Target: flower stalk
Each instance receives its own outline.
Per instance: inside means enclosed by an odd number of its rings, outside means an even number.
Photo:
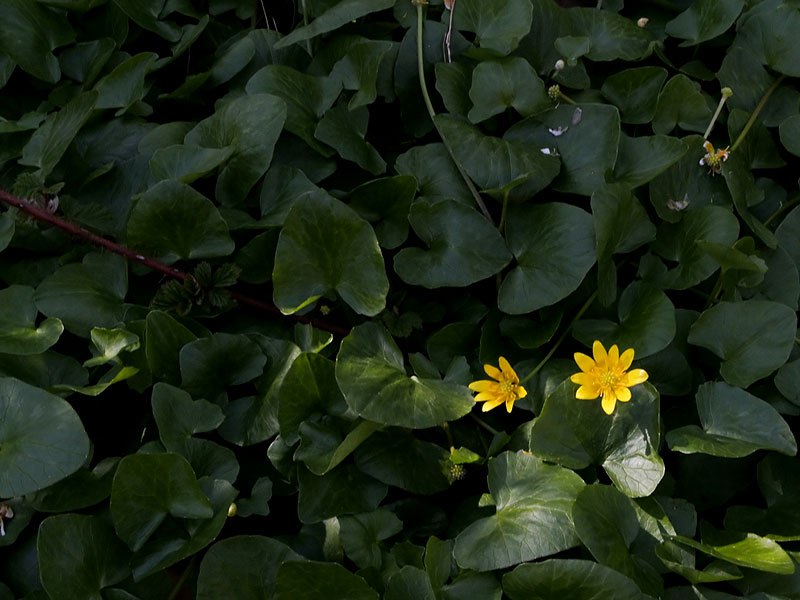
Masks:
[[[781,74],[765,93],[754,110],[742,131],[737,138],[731,147],[731,151],[734,151],[742,142],[768,100],[773,93],[786,77],[787,76]]]

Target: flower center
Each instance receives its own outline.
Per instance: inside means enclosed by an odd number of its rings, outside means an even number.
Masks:
[[[499,383],[500,390],[504,393],[516,393],[516,384],[509,380],[504,380]]]
[[[610,370],[606,370],[600,374],[599,378],[600,388],[607,389],[613,387],[617,383],[619,379],[614,371]]]

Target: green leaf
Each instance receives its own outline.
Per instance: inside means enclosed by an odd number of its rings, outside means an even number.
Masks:
[[[89,455],[89,439],[77,414],[67,402],[53,395],[15,379],[2,377],[0,381],[0,413],[4,415],[0,427],[0,497],[6,498],[24,495],[49,486],[63,479],[80,468]]]
[[[620,139],[619,153],[613,174],[617,180],[626,183],[634,188],[650,181],[679,160],[689,150],[689,146],[684,142],[676,138],[661,135],[651,136],[630,137],[623,134]]]
[[[709,583],[739,579],[743,577],[742,573],[735,565],[719,560],[714,560],[701,570],[695,568],[694,553],[690,554],[674,542],[666,542],[655,547],[655,553],[667,568],[685,578],[694,584],[701,583]]]
[[[179,383],[181,378],[179,358],[180,348],[198,338],[192,332],[168,314],[160,311],[150,311],[146,318],[145,351],[148,367],[153,375],[173,384]]]
[[[15,219],[9,212],[0,215],[0,252],[6,248],[10,243],[15,233]]]
[[[309,39],[339,28],[344,25],[368,14],[389,8],[393,6],[395,0],[342,0],[321,13],[309,24],[296,29],[275,44],[276,49],[283,48],[292,44]]]
[[[180,38],[181,34],[181,30],[175,23],[167,21],[160,20],[160,16],[164,8],[166,0],[113,0],[114,4],[120,9],[138,25],[145,29],[153,32],[170,42],[177,42]]]
[[[682,536],[671,536],[672,540],[696,549],[716,558],[741,566],[768,572],[786,575],[794,573],[795,569],[794,563],[790,557],[775,541],[764,538],[752,533],[740,533],[728,531],[716,531],[710,526],[702,526],[701,531],[702,543]]]
[[[535,205],[515,205],[509,208],[506,229],[508,247],[514,255],[518,264],[505,278],[498,292],[498,303],[501,311],[511,314],[527,313],[558,302],[576,290],[595,261],[596,256],[594,227],[591,215],[574,206],[561,203],[547,203]]]
[[[536,457],[521,453],[505,452],[489,462],[488,486],[497,508],[496,514],[474,521],[456,537],[454,555],[460,567],[482,571],[504,568],[562,551],[579,544],[570,515],[573,503],[584,484],[578,475],[561,467],[546,464]]]
[[[644,124],[650,122],[655,114],[658,96],[667,76],[667,71],[660,67],[638,67],[621,71],[606,78],[600,90],[603,96],[619,109],[621,121],[625,123],[636,124]]]
[[[494,115],[503,113],[508,107],[513,107],[521,116],[526,117],[550,108],[552,103],[545,89],[544,84],[528,61],[519,57],[511,57],[501,60],[480,62],[472,74],[472,83],[469,94],[473,107],[469,112],[469,120],[473,123],[479,123]]]
[[[85,256],[81,264],[69,264],[60,268],[42,281],[35,293],[34,300],[38,309],[47,316],[61,319],[66,329],[83,337],[88,337],[93,327],[113,327],[121,321],[124,312],[123,301],[128,288],[127,267],[124,258],[111,254],[90,253]]]
[[[42,6],[38,3],[31,3],[26,0],[7,0],[0,8],[0,53],[8,55],[21,69],[46,82],[53,84],[59,81],[61,74],[58,61],[51,51],[55,48],[74,41],[75,34],[65,16]]]
[[[781,142],[786,149],[796,156],[800,156],[800,115],[794,115],[782,121],[779,127],[779,133]]]
[[[403,529],[403,522],[387,509],[378,509],[372,512],[343,517],[339,519],[340,525],[340,539],[345,552],[352,561],[362,569],[371,567],[380,568],[382,561],[381,541],[398,533]]]
[[[653,131],[658,134],[669,134],[677,124],[683,130],[699,132],[704,132],[712,116],[712,111],[701,91],[699,84],[681,73],[672,77],[660,92],[655,115],[653,121]]]
[[[447,111],[451,114],[466,118],[468,113],[472,107],[472,101],[469,95],[472,84],[472,77],[473,69],[468,65],[458,62],[437,62],[434,67],[436,79],[435,86],[441,97]]]
[[[90,335],[92,342],[96,349],[98,355],[84,362],[84,366],[89,367],[110,363],[117,364],[121,361],[117,356],[124,351],[131,352],[137,350],[140,346],[139,337],[135,334],[122,328],[111,329],[95,327],[91,330]]]
[[[595,191],[591,197],[591,205],[596,233],[596,239],[598,270],[598,293],[602,304],[609,305],[617,296],[617,273],[612,254],[630,252],[643,244],[651,241],[655,238],[656,230],[650,221],[646,212],[626,184],[606,184]]]
[[[62,322],[56,318],[47,318],[36,327],[36,319],[38,312],[34,303],[34,290],[30,287],[18,285],[13,285],[0,291],[0,303],[3,307],[0,317],[0,352],[19,355],[28,355],[42,353],[56,343],[64,329]]]
[[[408,600],[412,599],[421,600],[435,600],[436,598],[429,579],[425,571],[419,568],[409,565],[405,565],[397,572],[391,576],[386,586],[385,600]]]
[[[729,162],[725,161],[722,166],[722,172],[731,194],[736,211],[756,236],[760,238],[769,248],[773,249],[777,247],[778,241],[772,232],[751,213],[748,207],[760,203],[764,197],[764,191],[755,184],[755,180],[741,153],[734,153]]]
[[[574,337],[590,348],[594,340],[602,341],[607,349],[612,344],[617,344],[621,353],[629,348],[634,348],[636,358],[641,359],[659,352],[668,346],[675,336],[676,330],[675,308],[665,293],[656,287],[643,282],[633,281],[621,295],[618,307],[619,324],[606,320],[580,320],[575,323],[573,330]]]
[[[756,61],[778,72],[795,77],[800,75],[800,50],[794,42],[794,35],[800,25],[800,14],[793,3],[780,0],[758,4],[744,14],[737,29],[736,43],[744,48]]]
[[[298,517],[302,523],[316,523],[332,517],[371,511],[376,509],[387,493],[387,487],[362,472],[352,464],[343,464],[324,475],[318,477],[302,466],[298,466],[299,495],[298,500]]]
[[[104,66],[111,57],[116,45],[113,39],[107,37],[90,41],[80,42],[63,51],[59,57],[59,62],[64,74],[75,80],[88,86],[92,85]]]
[[[399,175],[372,180],[363,184],[350,191],[348,198],[350,207],[354,209],[360,216],[371,223],[378,223],[374,225],[376,236],[381,246],[387,249],[395,249],[407,239],[409,211],[417,189],[417,182],[414,177],[406,175]]]
[[[435,426],[445,421],[455,420],[468,413],[474,405],[472,395],[466,387],[452,383],[438,380],[407,376],[401,352],[386,330],[374,323],[365,323],[354,328],[342,342],[336,364],[336,380],[350,408],[363,418],[379,423],[411,428],[425,428]]]
[[[293,204],[299,199],[306,196],[315,195],[326,196],[325,192],[312,183],[300,169],[285,165],[273,165],[268,171],[265,177],[260,196],[261,222],[269,226],[282,226]]]
[[[338,79],[311,76],[284,65],[268,65],[255,73],[246,84],[247,94],[271,94],[284,100],[286,104],[285,128],[299,137],[319,153],[328,157],[331,153],[330,149],[318,142],[314,135],[319,120],[333,105],[340,93],[341,83]]]
[[[687,212],[678,224],[663,223],[658,229],[656,241],[651,248],[662,257],[678,264],[653,278],[655,284],[666,289],[687,289],[696,285],[706,279],[719,269],[718,263],[697,244],[695,240],[704,240],[731,246],[738,239],[739,223],[735,216],[728,210],[715,206],[706,206]]]
[[[37,511],[49,513],[75,511],[96,505],[110,496],[112,481],[119,461],[118,457],[110,457],[101,461],[91,470],[85,467],[77,471],[68,477],[31,495],[25,496]]]
[[[268,516],[270,512],[268,503],[272,496],[273,485],[271,480],[266,477],[260,477],[256,481],[252,488],[250,498],[239,498],[237,502],[237,516],[242,517],[246,517],[254,515]]]
[[[511,256],[498,230],[486,219],[472,208],[453,200],[431,202],[421,199],[412,205],[408,218],[418,237],[429,246],[429,250],[405,247],[394,258],[394,269],[406,283],[430,288],[447,287],[464,287],[500,272],[511,261]]]
[[[347,54],[336,63],[330,73],[332,79],[341,79],[343,89],[353,90],[356,92],[351,98],[348,104],[350,111],[373,103],[377,97],[377,82],[379,74],[379,69],[384,58],[391,50],[396,50],[396,43],[373,40],[365,40],[354,44],[348,49]]]
[[[436,125],[453,150],[456,160],[461,164],[468,174],[484,191],[501,200],[507,192],[518,186],[525,191],[526,197],[532,196],[547,186],[558,173],[558,160],[552,156],[544,155],[536,148],[523,143],[483,135],[478,128],[468,123],[447,115],[438,115],[435,119]]]
[[[437,590],[443,586],[450,578],[452,567],[452,553],[453,541],[443,541],[432,535],[427,541],[425,555],[425,568],[432,586]]]
[[[128,566],[129,551],[115,534],[111,526],[102,517],[71,514],[48,517],[41,524],[37,538],[37,549],[41,582],[49,597],[55,600],[102,600],[101,590],[117,583],[129,576],[130,570]]]
[[[133,454],[125,457],[121,460],[113,481],[110,506],[114,527],[119,537],[134,551],[140,550],[168,516],[181,519],[210,519],[214,514],[211,503],[201,489],[189,463],[182,457],[176,454]]]
[[[208,174],[229,159],[233,153],[233,148],[229,146],[221,149],[211,148],[205,148],[195,145],[175,144],[156,150],[150,160],[150,170],[157,182],[166,179],[175,179],[183,183],[188,184]]]
[[[151,52],[143,52],[129,58],[118,65],[108,74],[98,81],[94,88],[99,93],[95,109],[120,108],[115,115],[119,116],[127,111],[132,106],[143,98],[147,90],[145,86],[145,77],[158,55]]]
[[[492,50],[502,55],[507,55],[517,47],[521,39],[530,32],[532,21],[532,6],[527,0],[499,0],[489,3],[478,0],[462,0],[454,14],[454,29],[469,31],[475,33],[480,47]]]
[[[275,600],[316,600],[323,597],[329,600],[379,600],[379,595],[366,582],[363,578],[351,573],[341,565],[334,563],[312,562],[289,562],[282,564],[278,571]]]
[[[250,92],[251,95],[237,98],[223,104],[214,114],[197,124],[184,138],[184,144],[216,149],[233,148],[233,153],[219,174],[215,192],[216,198],[222,205],[238,205],[242,203],[250,190],[267,170],[271,162],[275,145],[287,119],[287,106],[281,99],[271,95]]]
[[[535,149],[554,149],[561,162],[561,170],[552,187],[558,191],[590,196],[596,188],[605,183],[606,171],[614,168],[617,158],[620,134],[620,117],[616,107],[605,104],[583,104],[579,105],[561,104],[552,110],[535,117],[522,121],[509,129],[504,137],[510,142],[523,143]]]
[[[660,440],[659,394],[651,384],[645,383],[631,387],[632,399],[626,403],[618,403],[613,414],[609,416],[603,413],[599,400],[579,400],[574,396],[578,386],[566,380],[548,395],[540,414],[530,432],[530,447],[533,454],[546,460],[556,462],[572,469],[581,469],[593,464],[602,466],[616,487],[629,497],[647,496],[653,492],[665,473],[664,463],[657,452]]]
[[[153,416],[158,427],[160,439],[168,451],[183,453],[187,441],[196,433],[211,431],[217,428],[225,418],[221,409],[216,405],[204,400],[194,401],[188,393],[180,389],[165,383],[157,383],[153,388],[151,401]]]
[[[578,7],[567,12],[575,35],[588,37],[591,41],[591,47],[585,56],[593,61],[608,61],[619,59],[630,61],[640,60],[650,53],[650,45],[654,40],[653,35],[643,28],[637,26],[633,19],[627,18],[609,11],[585,7]]]
[[[644,590],[656,597],[663,595],[663,583],[659,574],[652,566],[631,552],[631,546],[639,533],[641,527],[632,501],[611,486],[595,484],[586,487],[579,493],[572,509],[575,530],[583,543],[599,563],[612,568],[632,579]]]
[[[359,314],[374,316],[383,310],[389,285],[385,272],[381,252],[373,229],[350,208],[331,197],[309,196],[296,201],[285,221],[277,246],[273,276],[275,302],[284,314],[291,314],[313,302],[322,295],[334,291]]]
[[[386,164],[372,144],[365,140],[369,118],[369,111],[365,106],[352,109],[342,104],[327,111],[315,129],[314,136],[319,140],[335,149],[342,158],[354,162],[367,171],[375,175],[385,172]]]
[[[198,339],[183,346],[180,351],[180,369],[182,377],[182,387],[191,393],[211,397],[220,392],[227,386],[238,385],[248,382],[261,375],[267,360],[257,344],[244,335],[221,333],[214,333],[211,337]]]
[[[741,12],[745,4],[745,0],[699,0],[666,24],[665,30],[670,36],[687,40],[679,45],[684,46],[695,45],[712,39],[724,33],[734,22]]]
[[[303,461],[310,471],[316,475],[324,475],[337,466],[378,429],[381,425],[359,419],[355,421],[346,421],[329,417],[324,415],[317,415],[306,420],[299,425],[299,433],[300,445],[295,453],[295,459]]]
[[[774,380],[776,386],[783,396],[795,405],[800,405],[800,359],[785,363],[779,370]]]
[[[796,266],[800,267],[800,207],[796,207],[786,216],[776,230],[776,236],[780,245],[792,258]]]
[[[252,535],[240,535],[217,542],[204,555],[197,580],[197,600],[218,600],[225,597],[234,597],[238,600],[261,600],[272,597],[275,591],[277,573],[282,564],[289,561],[302,561],[304,558],[279,541],[268,537]]]
[[[760,449],[767,449],[793,456],[797,453],[797,444],[790,428],[778,412],[768,403],[739,388],[720,382],[708,382],[700,386],[696,395],[697,409],[703,429],[692,424],[667,432],[667,441],[671,450],[688,454],[696,452],[727,457],[739,457],[746,456]]]
[[[79,131],[87,121],[91,115],[98,97],[96,92],[92,91],[78,95],[57,112],[50,114],[42,125],[38,127],[22,151],[22,157],[19,162],[23,165],[38,167],[42,177],[47,177],[56,166]]]
[[[332,415],[342,417],[346,416],[348,408],[336,385],[333,362],[317,354],[311,353],[304,353],[295,358],[290,367],[277,394],[278,414],[281,435],[290,446],[298,440],[298,428],[303,421],[315,415]]]
[[[688,339],[689,343],[707,348],[721,358],[720,374],[729,384],[746,387],[775,371],[786,362],[793,346],[797,328],[797,317],[795,312],[785,305],[768,301],[751,300],[739,302],[721,302],[703,313],[691,327]]]
[[[228,227],[212,202],[186,184],[170,179],[160,182],[141,195],[135,203],[129,218],[127,231],[128,245],[168,265],[180,260],[226,256],[232,253],[235,246],[228,232]]]
[[[650,597],[645,595],[632,580],[613,569],[588,560],[566,559],[551,559],[543,562],[521,565],[503,576],[503,591],[513,600],[558,600],[569,596],[588,599],[611,598],[618,600],[646,600]]]
[[[399,430],[377,431],[357,449],[354,456],[356,465],[363,472],[386,484],[395,486],[415,494],[429,495],[446,489],[451,485],[448,477],[449,453],[439,446],[417,439],[409,433]]]
[[[416,178],[420,196],[426,197],[430,199],[441,198],[448,198],[470,204],[474,201],[470,192],[458,171],[456,166],[442,143],[415,146],[397,158],[395,168],[400,175],[410,175]]]
[[[459,575],[450,583],[442,587],[441,593],[444,600],[501,600],[503,593],[499,580],[493,575],[489,573],[480,573],[469,571],[464,571]]]

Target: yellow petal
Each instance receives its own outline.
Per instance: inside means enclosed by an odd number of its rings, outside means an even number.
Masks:
[[[618,346],[614,343],[609,350],[608,355],[608,365],[609,369],[615,369],[619,361],[619,351]]]
[[[507,400],[505,403],[506,409],[508,413],[511,413],[515,400],[515,398],[510,399],[512,400]]]
[[[587,373],[594,369],[596,365],[595,361],[590,357],[582,353],[574,353],[574,359],[577,364],[582,371]]]
[[[631,398],[631,394],[630,390],[626,387],[622,386],[616,386],[613,388],[617,398],[621,402],[628,402]]]
[[[527,396],[527,392],[525,388],[521,386],[517,386],[516,390],[518,399],[519,398],[524,398]]]
[[[596,377],[590,373],[583,372],[577,373],[570,376],[570,380],[574,383],[581,385],[591,385],[596,382]]]
[[[496,399],[489,402],[486,402],[482,407],[482,412],[487,412],[493,409],[502,404],[503,404],[503,400],[501,399]]]
[[[485,364],[484,369],[487,374],[494,379],[501,381],[502,379],[502,373],[500,369],[489,364]]]
[[[634,348],[629,348],[621,355],[618,364],[618,368],[623,371],[627,370],[631,365],[634,358]]]
[[[594,359],[598,366],[605,367],[608,357],[608,356],[604,347],[599,340],[595,340],[592,347]]]
[[[631,386],[639,384],[645,382],[649,377],[646,371],[642,369],[634,369],[626,373],[627,382],[626,386]]]
[[[478,402],[491,401],[501,396],[497,393],[493,392],[483,392],[475,395],[475,401]]]
[[[613,393],[608,393],[603,396],[601,404],[603,411],[610,416],[613,412],[615,407],[616,399]]]
[[[514,383],[520,382],[516,373],[509,363],[502,355],[499,359],[499,364],[505,379]]]
[[[471,391],[484,392],[498,389],[499,384],[497,382],[486,380],[481,380],[470,383],[468,387]]]
[[[600,390],[598,386],[590,384],[580,386],[576,392],[576,398],[579,399],[592,400],[596,398],[600,395]]]

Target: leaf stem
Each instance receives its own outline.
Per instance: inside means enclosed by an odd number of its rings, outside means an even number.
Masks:
[[[445,421],[442,425],[443,430],[444,429],[449,447],[450,451],[453,452],[454,450],[454,442],[452,434],[449,426],[449,422]]]
[[[477,423],[479,425],[493,435],[497,435],[499,432],[493,428],[484,421],[479,417],[472,412],[471,411],[470,415]]]
[[[503,202],[501,216],[498,228],[503,235],[504,229],[506,221],[507,211],[510,189],[506,189],[504,192]]]
[[[425,78],[424,70],[423,37],[423,12],[422,8],[423,4],[427,4],[427,0],[412,0],[417,9],[417,43],[418,73],[421,90],[426,108],[436,130],[443,143],[460,174],[471,193],[478,207],[489,222],[494,223],[493,219],[474,184],[462,166],[456,158],[450,144],[437,125],[435,119],[436,114],[429,95]]]
[[[308,19],[307,0],[301,0],[301,4],[303,15],[303,19],[304,27],[308,27]],[[313,58],[313,54],[311,46],[310,38],[306,38],[306,42],[308,54]]]
[[[765,93],[754,110],[742,131],[732,146],[730,151],[734,151],[739,146],[754,123],[759,114],[774,91],[786,77],[783,73],[770,87]]]
[[[723,92],[717,107],[703,136],[706,141],[727,99],[731,94]],[[730,92],[730,88],[724,88],[726,92]]]
[[[198,555],[194,554],[178,580],[175,584],[166,600],[175,600],[185,584],[196,561]]]
[[[776,218],[784,212],[796,204],[800,201],[800,194],[796,194],[792,199],[787,202],[783,204],[777,209],[765,220],[764,225],[767,225]]]
[[[577,320],[579,320],[596,298],[598,293],[596,289],[589,298],[585,302],[562,333],[545,357],[535,366],[533,370],[520,381],[520,383],[526,382],[541,370],[564,340],[571,330]]]
[[[0,189],[0,202],[16,208],[38,221],[50,224],[70,234],[127,259],[127,260],[141,264],[168,277],[182,281],[191,275],[180,270],[162,263],[111,241],[63,219],[26,201]],[[230,297],[239,302],[280,317],[295,321],[309,324],[317,328],[342,336],[348,335],[348,330],[334,325],[299,315],[285,315],[275,306],[237,292],[228,290]]]

